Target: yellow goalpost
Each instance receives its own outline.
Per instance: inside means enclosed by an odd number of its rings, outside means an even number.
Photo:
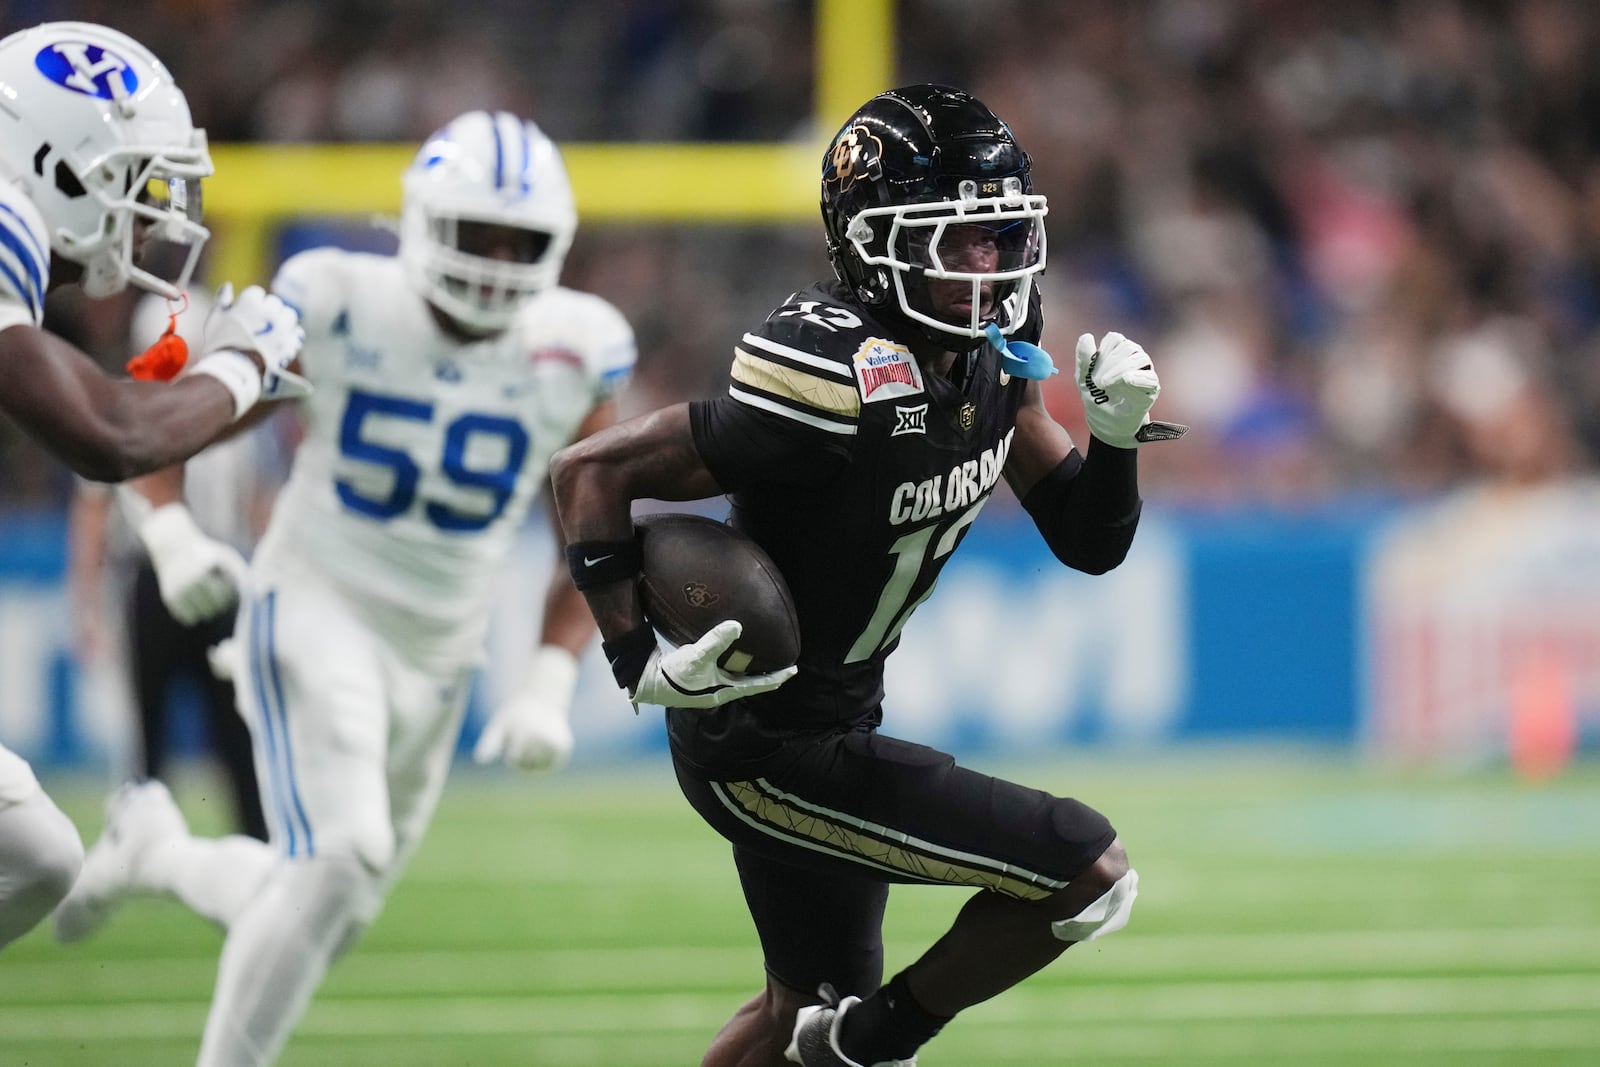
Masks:
[[[816,0],[815,134],[810,142],[723,144],[578,143],[561,145],[584,221],[709,222],[806,220],[814,217],[821,143],[841,120],[872,95],[890,87],[894,68],[894,0]],[[206,182],[206,219],[217,234],[210,275],[244,284],[266,280],[273,228],[287,218],[399,213],[400,176],[417,147],[413,144],[220,144],[212,147],[217,174]],[[715,175],[716,196],[705,195],[709,176]]]

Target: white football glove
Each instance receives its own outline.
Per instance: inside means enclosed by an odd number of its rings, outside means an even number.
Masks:
[[[212,539],[199,529],[184,503],[174,502],[153,509],[138,527],[138,533],[147,550],[157,577],[162,600],[176,620],[187,627],[217,616],[236,604],[247,565],[242,555],[229,544]]]
[[[689,708],[712,708],[734,700],[775,689],[798,672],[793,665],[765,674],[743,675],[724,671],[717,663],[742,634],[742,624],[735,620],[726,620],[716,625],[697,641],[665,652],[657,647],[647,662],[631,699],[636,708],[642,704]]]
[[[225,283],[219,290],[205,324],[202,343],[203,355],[189,373],[211,374],[230,390],[235,400],[235,419],[261,399],[290,399],[309,395],[313,388],[307,379],[286,369],[298,356],[305,337],[296,312],[279,298],[258,286],[249,286],[235,297],[231,283]],[[249,352],[260,354],[262,365],[259,369]]]
[[[208,665],[213,675],[221,681],[232,681],[243,676],[243,652],[239,645],[237,637],[230,635],[208,648],[206,653]]]
[[[1111,332],[1105,335],[1097,349],[1093,335],[1085,333],[1078,340],[1076,348],[1076,381],[1083,403],[1090,433],[1105,443],[1120,448],[1134,448],[1149,441],[1178,439],[1189,427],[1174,423],[1152,421],[1149,414],[1160,392],[1160,384],[1150,359],[1141,346],[1119,333]]]
[[[507,765],[524,770],[558,770],[568,763],[574,743],[568,719],[579,670],[578,660],[568,649],[546,644],[532,655],[525,681],[516,693],[497,707],[481,733],[472,755],[478,764],[491,763],[503,757]]]

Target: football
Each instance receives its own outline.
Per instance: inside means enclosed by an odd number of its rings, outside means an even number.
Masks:
[[[644,613],[656,630],[677,646],[695,642],[719,622],[733,618],[743,624],[743,634],[718,664],[728,671],[743,674],[765,673],[796,663],[800,648],[799,627],[792,596],[771,558],[755,542],[725,523],[692,514],[663,513],[642,516],[635,521],[642,557],[640,592]]]

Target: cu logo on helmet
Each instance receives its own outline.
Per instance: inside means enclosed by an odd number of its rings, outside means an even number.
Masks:
[[[136,91],[139,83],[137,74],[129,62],[98,45],[74,41],[60,41],[45,47],[36,55],[35,66],[46,78],[64,88],[103,100],[115,100],[128,97]]]
[[[828,177],[829,182],[837,184],[840,192],[847,190],[857,179],[872,179],[878,176],[882,148],[879,139],[865,127],[857,125],[850,128],[837,139],[832,150],[830,160],[832,173]]]

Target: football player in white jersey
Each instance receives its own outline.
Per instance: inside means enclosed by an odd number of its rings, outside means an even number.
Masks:
[[[107,828],[55,922],[62,940],[83,938],[130,891],[169,892],[228,930],[199,1064],[269,1064],[279,1052],[332,960],[368,925],[425,831],[447,773],[502,568],[554,451],[615,421],[613,393],[636,361],[632,330],[609,302],[557,284],[577,222],[568,180],[556,146],[531,121],[479,111],[462,115],[426,142],[405,176],[401,244],[397,258],[318,248],[286,261],[273,289],[298,310],[308,338],[299,364],[317,388],[305,408],[307,430],[243,589],[236,633],[238,699],[251,730],[272,843],[190,837],[164,788],[153,782],[125,789],[110,807]],[[561,764],[572,746],[567,720],[580,652],[595,630],[565,568],[555,567],[546,597],[541,636],[519,695],[494,711],[475,755],[533,768]]]
[[[174,298],[179,298],[209,232],[200,222],[200,181],[213,171],[204,132],[194,128],[185,97],[160,61],[135,40],[101,25],[59,22],[34,26],[0,39],[0,409],[85,478],[113,482],[185,459],[227,431],[240,415],[290,379],[277,376],[297,352],[299,332],[292,311],[259,288],[248,289],[208,318],[202,357],[175,383],[113,380],[82,352],[42,328],[45,294],[55,286],[76,283],[92,298],[107,297],[132,284]],[[42,791],[27,761],[0,747],[0,948],[40,921],[67,891],[83,857],[76,830]],[[188,256],[177,280],[165,281],[137,265],[138,252],[152,238],[187,247]]]

